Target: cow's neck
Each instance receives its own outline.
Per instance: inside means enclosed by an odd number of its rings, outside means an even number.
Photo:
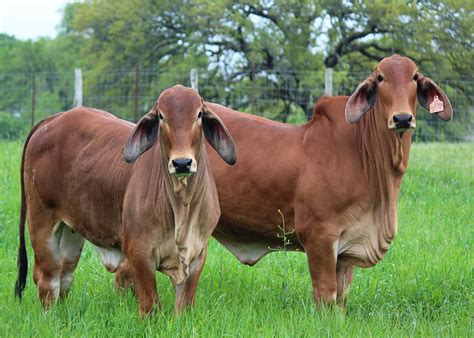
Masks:
[[[163,156],[163,163],[165,187],[167,192],[167,196],[169,196],[175,219],[176,228],[180,228],[185,222],[186,224],[190,214],[190,206],[196,194],[199,194],[199,190],[202,190],[205,185],[201,183],[205,178],[205,161],[207,160],[205,152],[201,149],[196,155],[197,166],[197,172],[192,175],[185,177],[179,177],[170,174],[167,168],[169,159]]]
[[[383,257],[393,239],[397,232],[397,220],[398,199],[403,175],[407,168],[411,143],[411,130],[401,135],[389,130],[380,106],[376,105],[372,110],[365,114],[365,115],[358,125],[360,134],[362,159],[365,177],[375,206],[374,210],[375,212],[374,219],[378,227],[378,252],[377,256]]]
[[[208,184],[205,182],[208,178],[206,169],[207,163],[207,154],[202,146],[200,150],[196,155],[197,167],[197,172],[190,176],[186,177],[177,177],[169,173],[167,164],[169,160],[163,156],[163,163],[165,187],[170,203],[172,209],[174,224],[174,238],[180,263],[179,270],[187,277],[187,269],[193,256],[196,255],[197,246],[202,242],[201,236],[195,236],[195,232],[200,230],[196,228],[198,226],[199,212],[202,208],[202,205],[209,203],[206,199],[207,189]]]

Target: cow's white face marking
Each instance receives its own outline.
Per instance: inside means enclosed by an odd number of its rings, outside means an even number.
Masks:
[[[124,254],[119,250],[114,248],[103,248],[95,246],[95,248],[98,253],[101,260],[103,264],[109,272],[115,272],[118,268],[120,264],[125,258]]]

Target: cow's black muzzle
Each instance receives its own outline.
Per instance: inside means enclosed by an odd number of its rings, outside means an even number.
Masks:
[[[172,162],[173,167],[175,168],[176,174],[191,174],[190,168],[191,170],[192,159],[188,158],[179,158],[177,159],[173,159]]]
[[[416,125],[415,120],[413,115],[409,113],[402,113],[398,114],[394,114],[389,122],[389,129],[393,129],[398,132],[402,132],[407,130],[410,129],[415,129]]]

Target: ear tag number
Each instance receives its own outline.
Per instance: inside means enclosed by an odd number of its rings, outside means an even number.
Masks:
[[[438,96],[436,94],[431,104],[429,106],[429,110],[431,114],[437,113],[442,111],[444,110],[444,106],[443,101],[439,100]]]

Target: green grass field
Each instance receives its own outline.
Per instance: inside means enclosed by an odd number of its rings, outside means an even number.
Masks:
[[[186,337],[191,336],[374,336],[472,336],[473,295],[472,250],[474,211],[472,191],[474,187],[474,144],[414,144],[409,169],[404,181],[399,206],[399,233],[383,261],[372,269],[357,269],[355,275],[345,315],[335,310],[318,311],[313,305],[311,284],[304,254],[298,253],[272,253],[254,267],[244,266],[214,240],[211,241],[208,258],[200,283],[195,307],[180,317],[173,316],[174,293],[170,281],[158,272],[158,285],[164,312],[146,320],[139,319],[137,302],[132,294],[117,294],[113,288],[113,276],[101,265],[95,252],[87,244],[75,274],[75,279],[69,298],[45,313],[40,305],[31,275],[33,254],[28,241],[30,269],[23,301],[19,303],[13,299],[13,289],[17,274],[16,265],[18,240],[19,198],[19,167],[21,152],[21,143],[0,143],[0,336],[106,336],[145,335]]]

